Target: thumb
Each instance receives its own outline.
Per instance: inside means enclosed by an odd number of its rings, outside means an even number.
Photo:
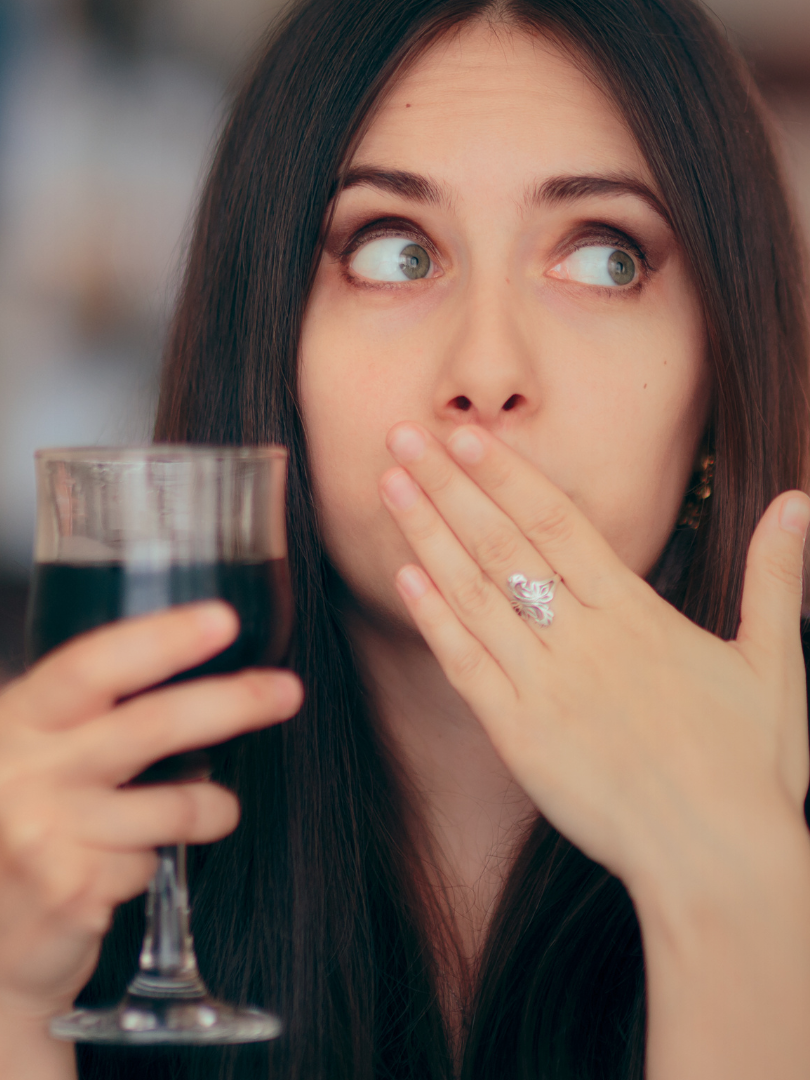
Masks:
[[[804,541],[810,519],[810,498],[802,492],[790,491],[780,495],[772,502],[759,522],[749,545],[741,610],[741,623],[736,642],[745,648],[750,647],[769,656],[779,656],[783,662],[800,644],[798,631],[801,612],[802,597]]]

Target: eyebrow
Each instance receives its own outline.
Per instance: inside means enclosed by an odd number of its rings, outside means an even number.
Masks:
[[[525,203],[529,206],[535,206],[539,204],[555,204],[571,202],[590,197],[617,197],[629,195],[641,199],[671,228],[672,224],[668,213],[662,202],[648,186],[635,177],[622,175],[608,176],[598,175],[554,176],[553,177],[529,189]]]
[[[447,207],[450,203],[450,195],[446,187],[425,177],[402,170],[390,170],[369,166],[354,168],[349,170],[341,186],[342,190],[356,186],[368,186],[415,201],[427,204]]]
[[[635,177],[627,175],[584,175],[558,175],[530,187],[524,201],[526,206],[572,202],[591,197],[617,197],[629,195],[641,199],[671,228],[671,222],[667,210],[651,188]],[[445,186],[426,177],[403,170],[389,170],[372,166],[363,166],[349,170],[340,186],[342,190],[357,186],[368,186],[424,204],[446,207],[451,203],[450,192]]]

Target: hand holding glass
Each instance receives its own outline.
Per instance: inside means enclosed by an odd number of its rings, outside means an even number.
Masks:
[[[285,505],[286,451],[281,447],[231,448],[156,446],[139,449],[83,449],[39,451],[36,456],[38,504],[34,570],[26,633],[28,661],[32,662],[69,638],[115,620],[197,600],[219,598],[232,604],[240,618],[240,632],[235,642],[212,660],[179,676],[178,680],[236,671],[251,666],[279,666],[287,651],[292,625],[292,604],[286,557]],[[52,1034],[65,1040],[114,1043],[232,1043],[270,1040],[280,1033],[280,1020],[263,1010],[233,1007],[211,999],[200,976],[190,933],[184,845],[158,849],[159,865],[147,896],[147,926],[138,969],[121,1004],[109,1010],[78,1009],[52,1022]],[[201,779],[210,774],[210,757],[206,751],[191,751],[155,764],[133,782],[142,783]]]

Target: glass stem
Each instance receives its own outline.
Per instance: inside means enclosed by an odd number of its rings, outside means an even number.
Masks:
[[[190,914],[186,873],[186,845],[177,845],[157,848],[159,862],[157,871],[149,887],[146,904],[146,930],[140,957],[139,970],[127,989],[129,995],[144,998],[175,998],[190,999],[203,997],[208,993],[199,973],[190,927]]]

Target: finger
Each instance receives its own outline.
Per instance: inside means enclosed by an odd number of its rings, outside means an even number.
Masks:
[[[533,669],[542,662],[536,637],[516,615],[501,589],[493,583],[469,555],[430,501],[403,469],[394,469],[381,479],[381,497],[432,581],[462,624],[486,649],[514,682],[529,668]]]
[[[515,573],[522,573],[533,581],[552,578],[554,571],[514,522],[451,458],[444,447],[429,433],[413,424],[399,424],[389,433],[388,444],[393,455],[417,482],[474,560],[511,600],[511,594],[508,582]]]
[[[787,658],[798,660],[801,656],[799,625],[801,614],[804,542],[810,516],[810,499],[802,492],[792,491],[779,496],[771,503],[757,526],[749,546],[741,608],[741,619],[737,642],[749,659],[764,658],[769,665],[775,660],[781,669]]]
[[[167,756],[220,743],[240,734],[265,727],[289,718],[299,711],[303,695],[300,681],[290,671],[248,670],[233,675],[196,680],[150,692],[120,705],[112,712],[77,729],[71,749],[73,765],[68,770],[80,777],[98,779],[117,785],[128,781],[149,765]]]
[[[145,892],[157,869],[157,855],[153,850],[129,853],[105,852],[98,860],[93,878],[92,889],[94,895],[102,905],[112,908],[136,897]]]
[[[217,785],[206,782],[169,785],[159,785],[115,791],[85,791],[66,801],[66,810],[74,816],[77,839],[83,844],[108,851],[131,852],[179,843],[206,844],[221,839],[235,829],[240,818],[239,803],[233,793]]]
[[[34,724],[42,728],[64,729],[105,711],[116,701],[159,683],[212,657],[233,642],[238,632],[238,620],[234,611],[226,604],[216,601],[180,606],[146,616],[122,620],[81,636],[56,649],[13,686],[9,699]]]
[[[442,668],[449,682],[481,720],[489,716],[509,715],[509,706],[517,700],[516,690],[508,677],[480,641],[465,628],[424,571],[416,566],[409,565],[400,569],[396,578],[397,588],[414,621]]]
[[[448,451],[482,489],[517,525],[521,531],[561,577],[572,594],[583,604],[594,607],[608,606],[626,593],[628,577],[633,577],[606,541],[565,493],[558,488],[538,469],[516,452],[482,428],[466,426],[453,433],[447,444]]]
[[[113,907],[138,895],[146,889],[157,867],[157,857],[152,850],[132,853],[104,852],[91,847],[64,845],[45,847],[37,856],[17,865],[17,879],[30,892],[29,913],[78,923],[98,932],[103,932]],[[98,921],[97,925],[87,927],[88,914]]]

